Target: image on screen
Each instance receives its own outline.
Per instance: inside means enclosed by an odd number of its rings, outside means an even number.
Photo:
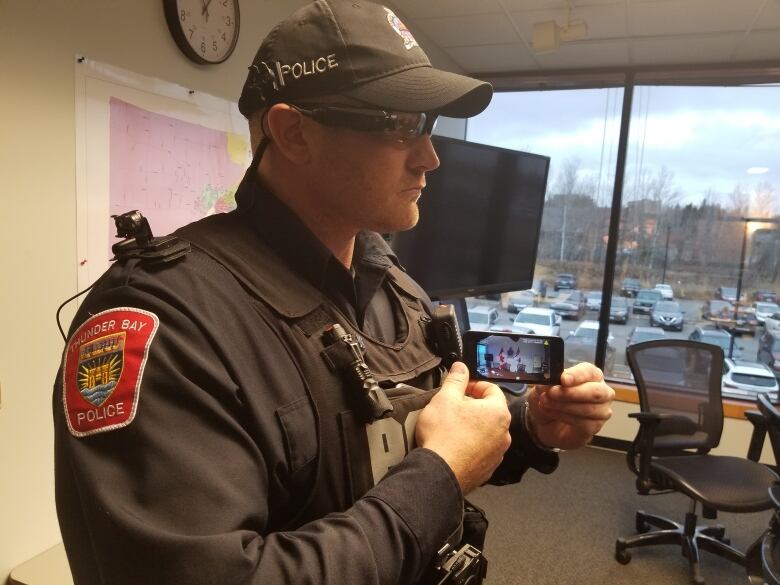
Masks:
[[[543,382],[550,381],[550,348],[549,341],[544,338],[520,337],[516,339],[506,336],[487,336],[476,344],[476,354],[477,374],[486,377],[503,379],[507,381],[528,380]]]

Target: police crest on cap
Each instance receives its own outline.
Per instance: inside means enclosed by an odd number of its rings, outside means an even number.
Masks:
[[[387,14],[387,20],[392,27],[404,41],[404,46],[408,51],[414,47],[419,46],[412,34],[403,22],[395,15],[393,11],[386,7],[384,7]]]

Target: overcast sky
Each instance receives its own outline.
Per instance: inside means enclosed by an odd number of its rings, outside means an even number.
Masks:
[[[738,184],[745,192],[754,193],[763,182],[774,186],[775,213],[780,210],[780,85],[759,87],[639,87],[635,89],[626,180],[626,191],[634,186],[635,168],[653,176],[664,166],[673,173],[673,186],[680,193],[679,201],[699,203],[707,191],[719,193],[721,203],[729,205],[729,195]],[[612,195],[623,88],[496,94],[487,111],[468,121],[468,140],[551,156],[550,185],[554,182],[566,160],[580,160],[580,177],[602,185],[602,196]]]

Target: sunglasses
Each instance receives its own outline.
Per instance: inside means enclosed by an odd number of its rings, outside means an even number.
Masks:
[[[431,113],[420,113],[390,112],[379,110],[365,109],[343,106],[308,106],[288,104],[293,108],[305,115],[326,126],[339,127],[368,132],[381,132],[389,138],[400,143],[407,143],[425,134],[431,135],[439,115]]]

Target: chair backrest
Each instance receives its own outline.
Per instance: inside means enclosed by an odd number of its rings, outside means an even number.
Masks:
[[[775,459],[775,465],[780,465],[780,412],[775,405],[772,404],[770,397],[765,394],[760,394],[757,398],[757,406],[762,415]],[[780,489],[777,493],[780,494]]]
[[[693,448],[706,451],[718,445],[723,430],[723,409],[721,397],[721,388],[724,354],[719,346],[686,340],[669,339],[650,341],[632,345],[627,348],[627,358],[638,388],[641,410],[671,416],[659,424],[656,433],[655,448],[688,449]]]

